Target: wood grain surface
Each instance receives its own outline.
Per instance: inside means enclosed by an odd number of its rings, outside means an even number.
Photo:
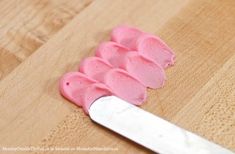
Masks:
[[[0,3],[0,37],[0,80],[4,77],[23,61],[37,49],[46,42],[67,23],[76,15],[92,2],[92,0],[70,0],[69,2],[65,0],[2,0]]]
[[[102,147],[117,148],[117,151],[105,151],[101,153],[152,153],[142,147],[114,133],[95,124],[84,114],[82,110],[61,97],[58,91],[58,81],[61,75],[67,72],[76,70],[81,59],[94,54],[94,50],[100,42],[109,40],[112,28],[121,24],[128,24],[159,36],[175,51],[177,61],[174,67],[167,69],[166,73],[168,79],[164,88],[156,90],[148,90],[148,99],[142,108],[225,147],[235,151],[235,0],[146,0],[143,5],[143,0],[117,0],[113,1],[107,0],[86,1],[76,0],[66,2],[62,0],[47,1],[43,0],[45,11],[40,6],[41,1],[21,1],[13,0],[8,2],[0,1],[1,12],[0,29],[0,56],[0,70],[2,77],[0,84],[0,145],[7,147],[28,146],[51,147]],[[43,151],[35,153],[61,153],[61,151]],[[78,151],[82,153],[95,153],[86,151]],[[57,15],[53,15],[53,7]],[[40,26],[33,27],[41,22]],[[33,13],[40,14],[36,17]],[[45,13],[49,11],[51,16]],[[23,20],[27,20],[26,25]],[[74,153],[70,151],[65,153]]]

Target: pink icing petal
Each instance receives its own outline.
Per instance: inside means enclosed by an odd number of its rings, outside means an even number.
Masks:
[[[105,42],[99,45],[99,46],[96,51],[96,56],[97,56],[105,60],[110,63],[114,68],[118,67],[122,68],[123,66],[125,57],[129,50],[129,49],[115,42],[114,42],[108,41],[110,42]]]
[[[111,69],[112,67],[111,65],[102,59],[98,57],[89,57],[85,59],[80,63],[79,71],[85,74],[91,78],[101,82],[103,82],[104,73],[105,73]]]
[[[114,67],[118,67],[126,70],[129,74],[137,79],[144,85],[147,87],[154,88],[158,88],[163,86],[165,79],[165,75],[164,71],[161,66],[147,59],[135,51],[130,51],[126,48],[119,44],[114,42],[105,42],[107,43],[103,43],[97,48],[96,53],[96,55],[107,61]]]
[[[83,74],[79,72],[71,72],[66,74],[60,79],[60,81],[59,86],[61,94],[66,98],[79,106],[82,106],[82,98],[84,94],[84,89],[85,89],[89,86],[95,83],[96,83],[96,81],[87,77]]]
[[[141,105],[146,99],[147,95],[146,91],[146,87],[141,84],[135,79],[127,73],[124,71],[120,69],[111,69],[110,71],[105,74],[105,84],[108,85],[113,92],[114,93],[119,97],[133,104],[137,105]]]
[[[82,106],[86,114],[88,114],[88,109],[89,111],[90,106],[94,101],[100,97],[109,95],[113,95],[112,94],[109,88],[103,84],[102,83],[98,83],[94,80],[87,77],[83,74],[79,72],[71,72],[66,74],[61,78],[60,83],[60,91],[63,96],[74,103],[79,106]]]
[[[83,97],[83,104],[82,104],[84,112],[87,114],[89,114],[89,112],[88,111],[92,103],[99,98],[103,96],[107,96],[112,95],[112,92],[105,85],[101,83],[96,83],[94,84],[93,84],[85,89]]]
[[[157,64],[152,62],[152,61],[145,58],[136,52],[129,52],[126,57],[125,68],[130,74],[136,78],[143,84],[147,87],[154,88],[159,88],[163,87],[166,78],[164,70],[161,66]]]
[[[174,62],[175,56],[173,52],[160,38],[150,35],[142,35],[138,40],[137,46],[137,50],[143,55],[148,58],[152,60],[156,63],[158,63],[164,68],[165,68],[174,64]]]
[[[115,28],[112,31],[111,36],[111,40],[123,45],[124,46],[132,50],[136,50],[136,42],[139,37],[143,34],[143,32],[135,28],[133,28],[126,26],[119,26]]]
[[[136,50],[138,51],[147,58],[148,58],[159,64],[164,68],[165,68],[174,64],[175,55],[173,52],[160,38],[153,35],[148,34],[139,30],[138,29],[126,26],[120,26],[118,27],[113,29],[111,38],[114,41],[121,44],[126,47],[130,50]]]

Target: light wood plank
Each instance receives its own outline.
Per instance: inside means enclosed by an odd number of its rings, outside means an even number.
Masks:
[[[209,106],[215,106],[213,113],[217,112],[221,107],[216,105],[216,101],[212,101],[208,98],[206,102],[208,107],[205,109],[199,109],[205,102],[199,99],[206,97],[199,94],[207,92],[204,86],[211,83],[211,89],[216,86],[213,84],[216,76],[222,76],[226,73],[229,77],[234,74],[233,64],[232,61],[235,54],[235,23],[234,19],[235,3],[233,0],[227,0],[223,1],[217,0],[208,2],[203,0],[179,0],[175,1],[151,0],[146,1],[144,6],[141,0],[131,1],[133,0],[120,1],[99,0],[94,2],[89,6],[67,25],[63,29],[25,61],[4,79],[0,83],[0,96],[1,100],[0,115],[0,138],[3,139],[0,144],[11,145],[39,145],[47,147],[60,146],[78,146],[83,147],[96,146],[117,147],[121,153],[150,153],[140,147],[92,123],[84,114],[82,110],[64,100],[58,93],[58,79],[63,73],[76,69],[79,61],[83,58],[94,54],[94,48],[102,41],[109,39],[110,30],[115,26],[121,23],[125,23],[139,27],[144,30],[161,36],[174,50],[177,56],[177,62],[175,66],[167,70],[168,81],[163,89],[155,90],[149,90],[148,95],[148,101],[141,107],[146,110],[163,117],[195,132],[205,136],[205,137],[229,148],[235,150],[235,144],[234,140],[230,141],[223,136],[232,132],[235,126],[230,124],[234,117],[231,113],[218,128],[216,125],[220,116],[216,116],[216,123],[210,123],[209,119],[214,115],[206,114]],[[233,97],[226,93],[223,95],[226,108],[234,112],[233,103]],[[233,89],[235,84],[231,82],[224,82],[225,89]],[[213,125],[213,132],[220,133],[223,129],[223,134],[207,133]],[[203,116],[208,116],[204,122],[198,123]],[[187,123],[195,114],[199,118],[192,119],[192,123]],[[197,109],[196,102],[200,100],[200,104]],[[190,114],[190,116],[183,118],[180,117]],[[233,72],[221,71],[225,69]],[[224,112],[218,112],[219,115]],[[216,97],[215,100],[220,99]]]
[[[176,123],[183,126],[188,129],[198,133],[203,136],[205,136],[213,141],[224,145],[231,149],[235,149],[235,111],[235,70],[235,56],[234,54],[224,65],[211,79],[192,99],[188,104],[184,106],[172,120]]]
[[[92,0],[72,0],[68,1],[64,0],[19,0],[4,0],[0,2],[0,54],[0,80],[4,77],[9,73],[17,66],[37,49],[42,45],[57,32],[76,15],[92,2]]]

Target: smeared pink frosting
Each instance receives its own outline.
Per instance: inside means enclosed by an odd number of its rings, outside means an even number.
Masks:
[[[164,84],[165,78],[165,74],[163,68],[159,65],[141,55],[136,51],[129,51],[128,49],[121,45],[117,43],[113,42],[106,42],[102,44],[97,48],[96,52],[96,56],[100,57],[105,60],[109,62],[113,67],[121,68],[127,71],[130,75],[134,77],[140,82],[147,87],[154,88],[159,88],[163,86]]]
[[[112,40],[113,41],[123,45],[124,46],[131,50],[139,51],[142,55],[152,60],[156,63],[160,64],[163,68],[165,68],[174,64],[175,55],[171,49],[158,37],[141,31],[135,28],[130,27],[126,26],[120,26],[118,27],[113,29],[111,36]]]
[[[123,99],[127,101],[136,105],[139,105],[146,100],[146,87],[139,82],[125,71],[121,69],[116,68],[112,68],[110,64],[106,62],[102,59],[98,57],[89,57],[84,60],[80,65],[80,72],[81,72],[85,74],[89,77],[94,79],[108,86],[114,94]]]
[[[82,107],[87,115],[90,106],[95,100],[103,96],[115,95],[135,105],[141,105],[146,99],[146,87],[155,88],[159,88],[163,86],[166,79],[164,69],[162,69],[174,64],[174,60],[175,56],[171,49],[158,37],[145,33],[135,28],[124,26],[119,26],[112,31],[112,41],[103,43],[98,46],[95,57],[89,57],[84,59],[81,63],[79,68],[79,72],[71,72],[64,75],[60,81],[60,93],[66,98],[77,105]]]
[[[60,84],[59,86],[61,94],[69,100],[76,104],[77,105],[83,107],[85,113],[88,113],[89,106],[91,105],[93,101],[94,101],[98,98],[103,96],[112,95],[112,93],[110,89],[105,85],[97,82],[97,81],[92,79],[88,77],[82,73],[78,72],[72,72],[65,74],[60,80]]]

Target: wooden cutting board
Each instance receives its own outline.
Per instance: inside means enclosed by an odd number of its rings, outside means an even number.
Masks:
[[[235,151],[235,0],[145,0],[117,0],[113,1],[107,0],[78,0],[68,1],[62,0],[22,1],[12,0],[0,2],[0,72],[1,77],[0,86],[0,146],[5,147],[21,147],[25,146],[44,147],[78,147],[82,148],[93,147],[105,147],[118,149],[115,153],[152,153],[138,145],[95,124],[84,114],[82,110],[61,97],[58,91],[58,80],[64,73],[76,70],[81,59],[88,56],[94,55],[94,49],[100,42],[109,40],[111,28],[121,24],[128,24],[159,36],[175,51],[177,61],[174,67],[167,69],[166,73],[168,79],[164,88],[156,90],[148,90],[148,99],[142,108],[184,128]],[[35,153],[61,153],[62,151],[43,151]],[[86,154],[90,151],[82,151]]]

